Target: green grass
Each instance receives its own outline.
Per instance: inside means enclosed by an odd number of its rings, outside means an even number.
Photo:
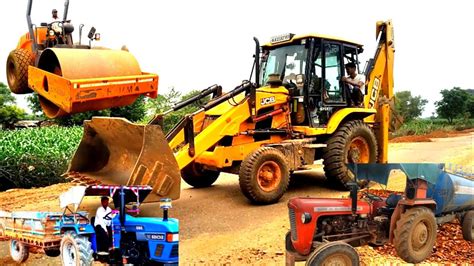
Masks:
[[[472,128],[474,128],[474,119],[464,120],[466,119],[453,121],[453,124],[449,124],[447,120],[443,119],[417,119],[404,124],[393,134],[394,137],[410,135],[422,135],[431,133],[431,132],[440,130],[447,131],[462,130]]]
[[[45,127],[43,128],[26,129],[10,131],[0,131],[0,190],[4,190],[13,187],[36,187],[48,185],[64,181],[61,175],[66,171],[68,163],[82,137],[82,127]]]

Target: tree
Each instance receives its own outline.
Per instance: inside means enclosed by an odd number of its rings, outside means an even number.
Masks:
[[[24,110],[14,105],[15,103],[15,98],[11,93],[9,89],[5,84],[0,82],[0,124],[8,128],[13,126],[13,124],[20,120],[25,118],[26,114]]]
[[[177,91],[173,86],[168,93],[160,95],[155,99],[148,101],[148,108],[153,111],[153,115],[162,113],[172,108],[173,105],[179,102],[190,98],[201,92],[197,90],[193,90],[186,94],[182,96],[181,92]],[[175,125],[186,115],[198,110],[199,106],[209,101],[210,97],[209,96],[205,98],[188,105],[179,110],[173,112],[169,114],[164,117],[163,125],[163,129],[166,134]]]
[[[418,117],[422,114],[425,106],[428,102],[426,99],[421,98],[421,96],[412,96],[410,91],[400,91],[395,94],[396,101],[395,108],[399,115],[401,115],[406,122]]]
[[[122,107],[114,108],[110,109],[110,116],[115,117],[124,117],[133,122],[139,121],[144,117],[146,113],[145,98],[144,96],[139,96],[135,102],[131,105]]]
[[[473,96],[466,91],[458,87],[454,87],[452,90],[444,89],[441,91],[442,99],[439,101],[435,102],[436,110],[439,116],[448,120],[449,123],[452,123],[454,119],[463,117],[470,113],[473,109],[470,105],[474,102]]]

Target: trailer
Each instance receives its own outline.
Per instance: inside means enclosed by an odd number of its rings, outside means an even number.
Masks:
[[[42,252],[49,256],[55,257],[60,256],[63,265],[91,265],[95,260],[111,264],[117,264],[128,263],[141,265],[156,264],[177,265],[179,258],[179,220],[168,217],[168,211],[171,206],[171,199],[160,199],[160,206],[163,210],[163,217],[138,217],[140,205],[153,188],[149,186],[90,185],[92,186],[74,186],[60,196],[60,205],[64,212],[52,212],[20,211],[12,212],[0,211],[0,239],[10,240],[10,255],[15,262],[20,263],[27,261],[31,249]],[[97,237],[94,226],[94,216],[90,217],[87,212],[78,210],[84,196],[107,196],[112,198],[115,210],[106,215],[111,222],[111,235],[112,241],[108,252],[98,252]]]

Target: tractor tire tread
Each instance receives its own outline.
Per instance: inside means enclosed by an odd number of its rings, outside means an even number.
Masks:
[[[28,86],[28,67],[34,64],[34,60],[32,54],[28,50],[22,49],[16,49],[11,51],[8,57],[7,62],[7,71],[8,73],[9,69],[8,63],[13,63],[15,66],[15,81],[13,84],[10,84],[10,80],[8,78],[9,74],[7,73],[7,78],[9,87],[12,92],[16,94],[22,94],[31,93],[32,91]]]
[[[473,242],[474,242],[474,238],[473,231],[472,231],[474,227],[474,210],[470,210],[472,211],[468,211],[464,216],[462,222],[462,228],[463,238],[468,241]]]
[[[91,243],[88,239],[88,238],[84,236],[78,235],[75,232],[69,231],[64,234],[64,235],[61,241],[61,250],[62,252],[62,247],[66,241],[70,241],[75,244],[78,248],[79,258],[79,264],[82,266],[88,266],[92,265],[93,261],[94,261],[92,248]],[[61,260],[63,260],[62,256],[61,255]]]
[[[245,159],[242,161],[239,172],[239,184],[242,192],[252,203],[259,204],[271,204],[276,202],[281,198],[288,188],[290,176],[285,156],[282,152],[277,149],[270,147],[262,147],[247,155]],[[282,172],[282,178],[281,183],[276,193],[265,194],[260,191],[257,184],[256,185],[255,173],[258,169],[261,159],[265,157],[273,157],[280,161],[280,165]]]
[[[371,139],[367,140],[372,150],[370,157],[371,162],[375,162],[378,158],[377,151],[377,140],[371,128],[361,120],[352,120],[342,125],[329,139],[326,143],[328,147],[324,148],[323,157],[324,170],[329,181],[335,183],[342,188],[347,189],[346,183],[350,181],[347,174],[347,168],[345,165],[344,153],[347,142],[353,134],[360,134],[359,131],[361,131]]]
[[[410,238],[412,235],[411,231],[414,225],[416,219],[420,217],[425,215],[430,218],[432,223],[434,226],[434,236],[432,236],[432,244],[434,245],[436,238],[436,229],[437,225],[432,211],[425,207],[414,207],[404,212],[396,223],[396,227],[394,231],[394,245],[398,255],[400,257],[404,260],[409,263],[418,263],[424,260],[431,255],[432,249],[431,249],[423,254],[415,254],[412,250]]]

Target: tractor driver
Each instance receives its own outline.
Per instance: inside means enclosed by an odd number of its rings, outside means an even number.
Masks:
[[[355,63],[351,62],[344,65],[348,76],[346,77],[342,77],[342,81],[349,86],[348,100],[349,106],[362,107],[364,94],[363,96],[362,90],[365,85],[365,76],[357,73],[356,67]]]
[[[111,228],[112,210],[109,206],[109,198],[104,195],[101,199],[101,206],[97,209],[95,219],[94,225],[95,229],[98,248],[97,250],[100,252],[108,252],[111,245],[112,233]]]

